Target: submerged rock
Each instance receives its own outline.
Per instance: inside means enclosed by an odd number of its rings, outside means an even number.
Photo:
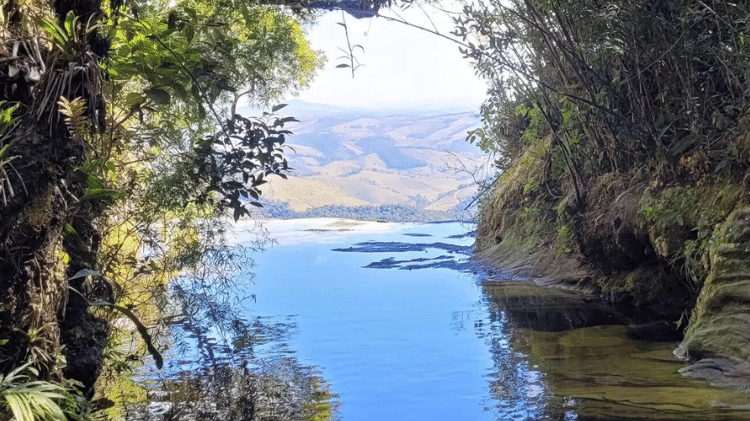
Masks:
[[[714,386],[731,388],[750,392],[750,363],[728,358],[706,358],[700,360],[693,364],[678,371],[682,374],[687,377],[701,378],[709,382]],[[750,409],[750,405],[743,409]]]
[[[736,420],[750,418],[750,399],[746,393],[713,387],[701,381],[696,381],[680,376],[682,363],[670,353],[676,343],[633,340],[632,326],[596,326],[561,332],[542,332],[530,330],[518,330],[514,338],[513,347],[529,355],[529,361],[545,374],[545,380],[555,398],[550,404],[575,411],[578,420]]]
[[[648,314],[641,314],[625,305],[608,303],[594,296],[538,286],[527,282],[505,281],[485,281],[481,287],[489,300],[495,320],[504,320],[507,325],[512,349],[527,357],[530,370],[542,373],[546,419],[607,420],[727,420],[750,419],[750,396],[742,392],[721,389],[686,377],[692,377],[683,363],[671,353],[678,341],[675,323],[648,321]],[[736,381],[743,381],[738,369]],[[507,398],[507,392],[497,398]]]

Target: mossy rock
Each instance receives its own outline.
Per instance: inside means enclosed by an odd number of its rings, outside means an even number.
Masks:
[[[734,211],[716,231],[710,251],[711,270],[700,295],[684,340],[676,352],[683,357],[694,361],[709,358],[720,357],[750,364],[750,207]]]

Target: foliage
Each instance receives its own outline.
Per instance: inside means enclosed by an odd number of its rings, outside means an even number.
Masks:
[[[18,421],[32,421],[36,420],[53,421],[64,421],[68,419],[64,410],[70,408],[75,409],[78,404],[74,396],[63,386],[43,380],[36,380],[40,374],[29,362],[14,369],[6,375],[0,375],[0,415],[4,419],[14,419]],[[75,417],[75,412],[69,414]]]
[[[84,331],[94,325],[91,313],[112,319],[119,313],[139,322],[137,329],[147,338],[146,326],[157,321],[165,307],[166,285],[176,275],[192,271],[228,276],[230,272],[212,257],[226,246],[227,216],[237,218],[250,215],[246,205],[256,203],[267,177],[289,171],[283,152],[287,123],[294,119],[267,113],[258,119],[240,116],[234,111],[240,102],[266,108],[283,94],[308,85],[322,59],[304,40],[304,17],[282,8],[260,2],[152,1],[126,5],[113,0],[105,11],[99,1],[62,1],[53,2],[10,2],[0,14],[0,100],[9,102],[0,115],[0,190],[3,215],[0,236],[2,300],[20,304],[3,314],[3,333],[19,324],[20,332],[33,332],[33,326],[50,326],[43,335],[50,348],[59,347],[57,336],[64,326],[68,352],[91,352],[92,339]],[[91,371],[96,372],[96,358],[81,357]],[[87,375],[71,365],[69,375]],[[73,276],[84,270],[97,276]],[[15,293],[25,300],[8,299]],[[30,327],[28,320],[43,320]]]
[[[7,156],[10,145],[10,132],[17,119],[12,117],[19,105],[15,105],[7,108],[3,108],[0,112],[0,195],[5,206],[8,202],[8,198],[15,195],[11,181],[9,171],[4,168],[8,167],[20,180],[20,176],[11,163],[18,156]],[[4,101],[0,101],[0,106],[4,106]]]
[[[339,60],[343,59],[344,61],[336,66],[336,68],[350,68],[353,79],[357,69],[362,66],[359,62],[355,55],[355,51],[358,47],[364,54],[364,47],[358,44],[352,45],[350,39],[348,28],[345,20],[345,16],[342,11],[342,21],[337,24],[342,26],[344,30],[347,44],[347,48],[346,50],[339,48],[344,55],[339,57]]]
[[[220,196],[218,207],[232,209],[235,222],[244,215],[252,216],[240,199],[252,199],[250,205],[261,206],[258,200],[261,192],[258,187],[265,183],[269,175],[277,175],[286,178],[284,174],[289,168],[281,148],[284,144],[286,136],[292,133],[282,128],[287,122],[298,121],[294,117],[276,118],[269,123],[270,113],[264,113],[264,118],[247,118],[237,115],[227,122],[226,130],[208,138],[197,148],[195,169],[192,176],[209,186],[209,190],[216,191]],[[273,112],[283,108],[284,104],[273,108]]]
[[[602,2],[534,1],[513,0],[506,2],[484,2],[466,6],[463,17],[458,18],[456,34],[464,39],[475,39],[463,53],[475,61],[476,72],[493,83],[492,95],[483,106],[484,129],[474,134],[484,148],[495,148],[515,159],[520,125],[511,112],[518,106],[534,109],[543,117],[548,130],[561,140],[560,147],[565,150],[572,141],[582,142],[581,152],[566,151],[567,170],[576,179],[582,171],[582,154],[598,156],[592,166],[595,172],[617,171],[652,161],[661,155],[676,159],[701,147],[712,152],[722,149],[720,135],[746,110],[750,93],[745,89],[750,73],[747,38],[747,5],[738,3],[693,1],[663,2],[624,0]],[[520,132],[529,129],[521,125]]]
[[[65,116],[65,121],[72,136],[81,139],[86,138],[86,118],[85,120],[86,105],[85,100],[79,97],[69,101],[66,97],[60,97],[60,101],[58,103],[60,113]]]
[[[544,210],[557,208],[558,220],[549,228],[557,228],[556,252],[572,249],[571,239],[589,264],[603,273],[599,285],[609,292],[625,292],[637,302],[690,307],[710,269],[709,251],[715,229],[734,210],[747,201],[746,187],[748,176],[747,119],[750,102],[750,47],[747,42],[749,5],[743,2],[614,0],[598,1],[537,0],[479,1],[467,4],[454,32],[465,44],[461,51],[473,62],[477,73],[488,80],[493,88],[482,108],[483,126],[468,138],[499,157],[497,164],[502,170],[494,198],[487,204],[478,228],[479,244],[484,247],[541,219],[527,210],[532,205]],[[546,146],[537,167],[529,167],[530,152]],[[546,245],[544,237],[532,243],[533,248]]]

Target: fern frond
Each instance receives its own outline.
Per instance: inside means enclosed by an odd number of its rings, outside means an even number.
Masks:
[[[86,100],[80,97],[78,97],[70,101],[63,96],[60,96],[60,100],[58,101],[59,111],[65,118],[65,122],[72,137],[80,139],[85,139],[86,133],[86,119],[85,115],[86,109]]]
[[[64,387],[46,381],[34,380],[38,375],[38,371],[28,363],[26,363],[5,376],[0,376],[0,414],[12,414],[14,420],[46,420],[63,421],[67,419],[59,403],[71,400]]]

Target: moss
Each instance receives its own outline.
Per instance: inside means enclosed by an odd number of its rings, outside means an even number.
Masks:
[[[645,285],[652,284],[655,276],[651,270],[645,267],[639,267],[634,270],[624,274],[620,275],[607,276],[598,278],[597,282],[602,289],[602,292],[606,294],[618,294],[622,293],[635,294],[637,289],[641,288]]]
[[[705,177],[693,186],[682,186],[665,188],[660,190],[650,189],[645,190],[639,201],[639,215],[651,224],[663,230],[677,226],[685,226],[692,230],[712,229],[717,224],[722,222],[734,208],[743,190],[739,184],[731,180],[720,177]]]
[[[507,171],[500,175],[490,196],[482,203],[476,237],[478,249],[482,250],[502,242],[510,242],[524,249],[536,246],[544,236],[553,235],[556,230],[554,224],[554,210],[551,205],[541,198],[541,184],[546,172],[545,164],[551,145],[551,137],[537,140]]]
[[[712,233],[717,225],[723,222],[739,201],[742,191],[738,184],[723,177],[705,177],[693,186],[668,187],[661,190],[646,189],[640,199],[638,215],[641,219],[640,224],[646,227],[651,245],[657,256],[675,268],[686,280],[688,288],[696,293],[709,272],[708,254],[709,244],[712,240]]]
[[[603,294],[615,299],[621,300],[626,298],[636,306],[651,306],[670,313],[675,312],[670,310],[669,306],[674,304],[673,301],[682,299],[680,295],[675,293],[675,289],[681,286],[670,272],[660,265],[648,264],[643,264],[630,271],[596,278],[596,282]]]
[[[700,359],[709,356],[719,356],[739,358],[750,362],[750,332],[747,327],[750,323],[750,227],[750,207],[733,212],[724,224],[717,227],[708,248],[710,263],[710,272],[702,289],[682,346],[690,359]]]
[[[56,197],[54,190],[56,186],[52,185],[49,185],[45,193],[38,196],[27,206],[25,208],[22,218],[34,231],[39,232],[43,231],[47,228],[53,212],[54,210],[54,201]]]
[[[555,243],[555,256],[559,257],[565,254],[571,253],[575,247],[573,235],[573,228],[569,221],[566,219],[564,220],[559,220],[557,230],[557,235]]]

